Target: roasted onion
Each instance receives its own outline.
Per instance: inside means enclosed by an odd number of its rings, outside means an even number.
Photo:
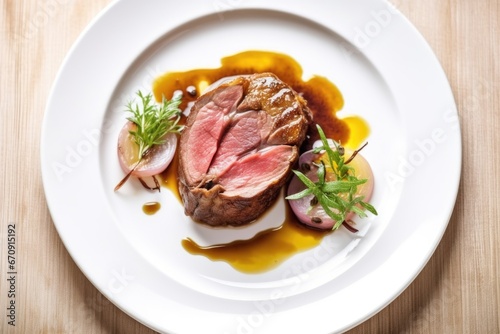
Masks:
[[[336,222],[328,215],[312,194],[299,199],[289,201],[290,206],[297,218],[304,224],[315,229],[327,230],[331,230]],[[374,181],[372,169],[367,161],[361,154],[357,154],[355,158],[348,164],[355,169],[355,175],[360,179],[367,179],[366,183],[358,186],[356,196],[364,196],[363,201],[368,202],[371,198],[374,186]],[[316,154],[311,150],[302,154],[299,159],[299,167],[301,172],[314,182],[318,181],[317,171],[318,167],[314,163],[320,160],[322,154]],[[298,193],[306,188],[306,187],[298,177],[294,176],[289,184],[287,192],[288,196]],[[334,181],[336,176],[332,173],[328,173],[328,168],[326,176],[327,181]],[[355,152],[346,148],[344,153],[346,157],[349,157]],[[350,212],[346,217],[346,222],[354,218],[354,213]]]

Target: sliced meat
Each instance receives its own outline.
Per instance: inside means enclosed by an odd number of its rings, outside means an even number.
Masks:
[[[262,111],[257,112],[253,111],[236,114],[227,129],[219,145],[217,152],[214,157],[208,173],[210,175],[216,175],[221,173],[233,163],[247,153],[260,147],[262,143],[266,141],[269,134],[268,118],[268,114]]]
[[[305,101],[292,89],[271,73],[262,73],[249,76],[239,77],[212,90],[198,99],[193,106],[180,139],[179,170],[179,188],[184,205],[186,215],[191,216],[194,220],[214,226],[239,226],[252,222],[270,206],[289,177],[293,166],[298,158],[298,147],[302,144],[312,117]]]
[[[185,132],[190,134],[181,137],[181,144],[185,149],[182,150],[182,161],[186,168],[185,180],[187,184],[192,184],[201,180],[209,168],[213,158],[218,149],[219,141],[231,120],[230,114],[234,113],[237,105],[240,101],[243,94],[243,90],[241,86],[233,86],[229,87],[222,87],[211,92],[201,97],[193,107],[191,113],[197,117],[188,116]]]
[[[239,196],[250,198],[267,189],[267,187],[282,186],[282,182],[288,174],[291,163],[296,161],[298,152],[296,147],[287,145],[281,145],[277,146],[272,146],[247,155],[233,163],[216,181],[225,189],[224,193],[224,197]]]

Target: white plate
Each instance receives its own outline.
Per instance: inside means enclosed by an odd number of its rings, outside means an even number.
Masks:
[[[95,20],[76,42],[61,69],[53,88],[44,120],[41,148],[42,171],[47,200],[56,227],[67,249],[81,270],[106,297],[137,320],[158,331],[172,333],[327,333],[344,331],[367,319],[388,304],[409,285],[429,259],[444,233],[454,205],[460,176],[461,154],[460,130],[454,100],[444,73],[429,47],[407,20],[387,2],[370,0],[292,2],[288,1],[226,0],[203,1],[123,0],[114,3]],[[365,221],[361,239],[339,230],[313,250],[298,254],[275,269],[262,274],[246,275],[235,270],[227,264],[188,254],[181,246],[181,240],[188,235],[208,244],[214,240],[184,216],[180,205],[170,192],[149,193],[130,181],[118,194],[112,189],[122,175],[115,152],[117,134],[124,121],[123,105],[138,88],[150,91],[153,78],[165,72],[217,66],[222,57],[250,49],[274,51],[290,55],[302,65],[306,76],[317,74],[327,77],[339,87],[344,96],[345,106],[340,115],[359,114],[371,124],[370,146],[363,152],[374,169],[376,188],[372,202],[381,214]],[[154,216],[145,216],[140,208],[147,201],[160,201],[163,208]],[[231,230],[224,238],[235,238]]]

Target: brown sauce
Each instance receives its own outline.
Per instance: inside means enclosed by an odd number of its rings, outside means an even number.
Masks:
[[[218,245],[207,247],[201,247],[189,238],[182,240],[182,246],[190,253],[194,255],[202,255],[214,261],[224,261],[228,263],[238,271],[251,274],[260,273],[274,268],[294,254],[310,249],[318,245],[322,239],[328,232],[317,231],[306,228],[301,225],[289,207],[287,205],[286,219],[284,224],[278,228],[262,232],[251,239],[243,241],[236,241],[228,244]]]
[[[160,210],[161,206],[162,205],[158,202],[148,202],[144,204],[142,208],[143,212],[148,215],[153,215]]]
[[[178,150],[177,150],[170,164],[164,172],[160,175],[161,181],[161,185],[169,189],[180,202],[181,200],[180,193],[178,187]]]
[[[318,138],[315,124],[320,124],[326,135],[353,149],[359,147],[369,134],[369,128],[364,120],[355,116],[344,119],[337,118],[336,113],[343,108],[344,101],[342,95],[336,86],[325,77],[315,76],[305,82],[302,78],[302,67],[292,58],[283,54],[260,51],[247,51],[235,55],[223,58],[219,68],[209,69],[197,69],[184,72],[169,72],[156,79],[153,84],[153,93],[159,102],[163,96],[170,98],[175,91],[183,91],[183,102],[180,109],[185,109],[189,102],[195,101],[208,86],[221,78],[236,75],[270,72],[275,74],[305,98],[312,113],[314,120],[303,148],[307,149]],[[272,269],[296,253],[318,246],[324,236],[331,233],[312,230],[302,226],[287,205],[286,219],[280,228],[262,232],[250,240],[208,247],[201,247],[190,239],[185,239],[181,242],[185,250],[194,255],[202,255],[214,261],[225,261],[239,271],[246,273],[259,273]],[[178,162],[177,153],[172,163],[162,175],[162,184],[173,192],[177,198],[181,201],[177,183],[178,177],[177,167]]]

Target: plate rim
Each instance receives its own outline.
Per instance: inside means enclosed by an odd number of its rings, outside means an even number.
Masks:
[[[46,158],[46,133],[49,121],[47,116],[50,112],[52,102],[55,97],[57,84],[62,74],[65,70],[75,50],[80,47],[82,39],[94,28],[96,23],[105,19],[107,14],[113,11],[118,5],[126,2],[135,4],[136,0],[125,1],[115,0],[107,6],[104,10],[100,12],[84,30],[74,43],[67,55],[54,81],[44,114],[44,118],[42,124],[42,132],[40,149],[42,173],[42,179],[44,190],[49,208],[52,217],[57,216],[56,211],[56,204],[52,203],[52,198],[47,189],[51,187]],[[403,287],[398,293],[393,295],[372,312],[367,314],[361,319],[354,323],[345,324],[343,328],[336,328],[343,331],[353,327],[377,313],[391,302],[411,284],[425,266],[439,244],[441,240],[453,212],[453,208],[457,198],[461,172],[462,148],[460,126],[457,131],[459,140],[456,144],[458,145],[456,154],[459,162],[458,166],[457,178],[452,191],[450,192],[455,194],[449,200],[452,206],[448,214],[446,224],[441,225],[441,230],[435,236],[433,246],[425,256],[425,260],[419,267],[415,268],[413,276]],[[59,223],[53,218],[54,224],[59,235],[70,255],[79,268],[98,290],[102,293],[118,307],[138,321],[152,328],[159,330],[164,330],[164,328],[154,326],[154,324],[147,323],[144,318],[138,316],[127,307],[120,307],[125,304],[121,299],[106,292],[101,283],[97,282],[89,272],[89,268],[82,268],[78,259],[79,255],[75,254],[72,247],[68,243],[68,238],[63,237]],[[436,57],[423,37],[409,21],[402,14],[401,17],[421,41],[423,47],[425,47],[437,63],[437,67],[446,81],[447,87],[454,103],[453,95],[445,74]],[[249,1],[246,6],[257,6],[256,9],[266,9],[264,3],[260,1]],[[278,1],[272,6],[279,6],[276,4],[284,4],[284,1]],[[385,1],[379,0],[378,3],[386,3]]]

